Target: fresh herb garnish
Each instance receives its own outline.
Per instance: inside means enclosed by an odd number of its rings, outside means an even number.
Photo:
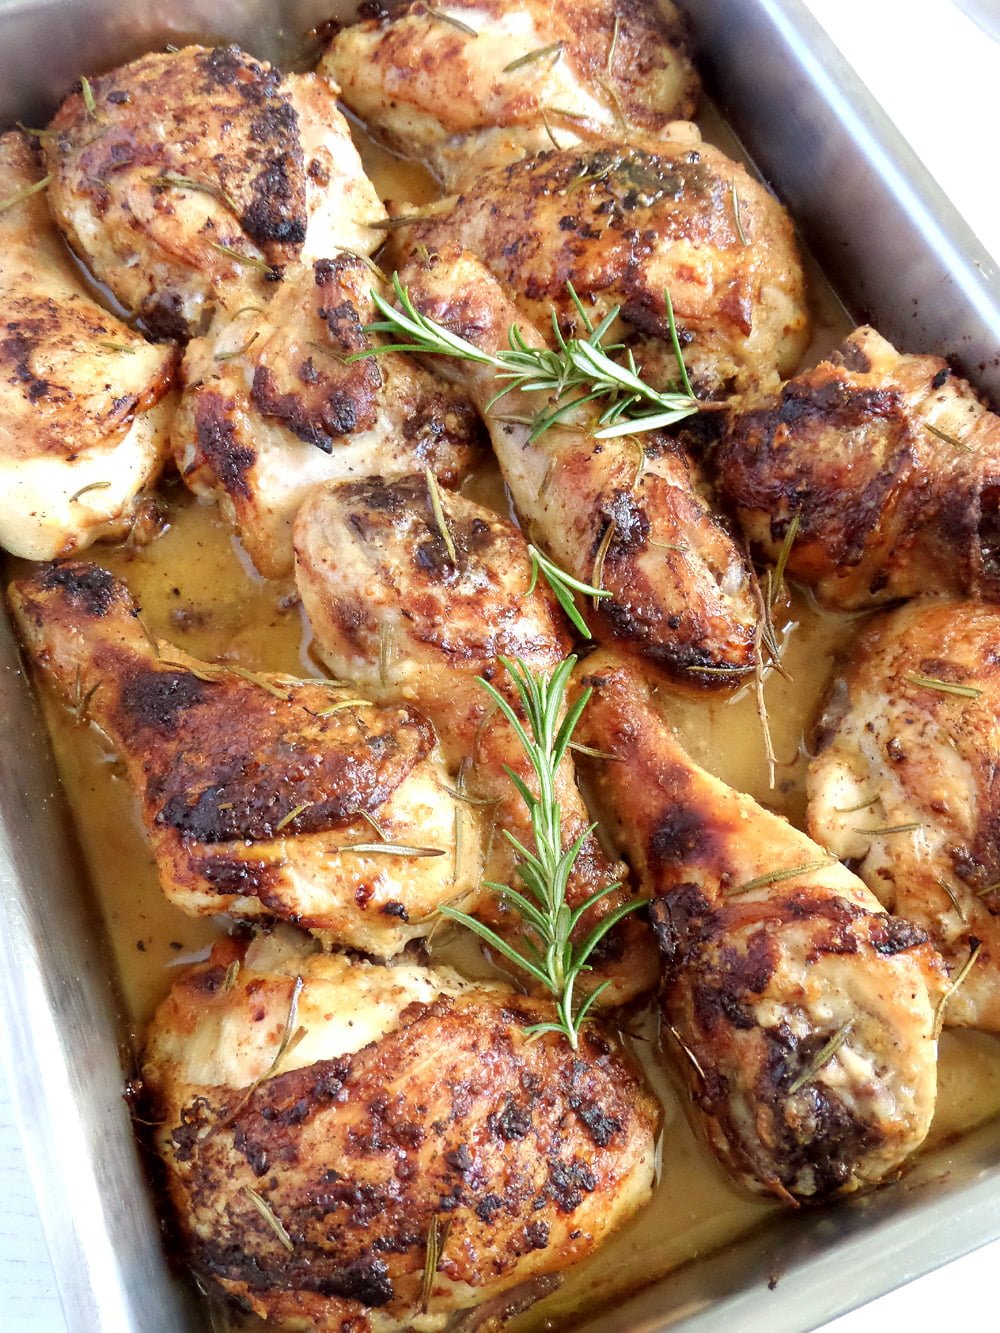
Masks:
[[[78,501],[86,494],[96,490],[101,490],[110,488],[112,483],[105,480],[92,482],[82,487],[73,494],[69,499],[68,503],[72,504]]]
[[[216,184],[199,180],[189,176],[174,174],[161,174],[149,177],[149,182],[154,190],[158,191],[168,188],[178,188],[208,194],[221,200],[232,213],[239,215],[239,209],[233,197],[223,188]]]
[[[42,191],[49,185],[53,176],[49,174],[0,201],[0,213],[5,212],[33,195]]]
[[[377,843],[371,843],[363,842],[342,844],[334,849],[338,853],[349,852],[369,854],[376,853],[403,857],[426,858],[443,856],[445,853],[443,849],[394,843],[384,841]]]
[[[426,6],[426,13],[432,18],[449,25],[466,35],[476,39],[479,35],[477,30],[454,16],[436,7]]]
[[[425,479],[429,501],[437,529],[445,546],[448,557],[452,565],[457,564],[457,553],[455,543],[445,515],[437,479],[432,469],[428,465],[425,469]]]
[[[244,1185],[243,1189],[255,1209],[261,1216],[274,1233],[281,1244],[290,1253],[294,1251],[294,1245],[286,1229],[269,1204],[259,1193],[249,1186]]]
[[[938,678],[915,673],[906,673],[903,679],[912,684],[943,693],[976,700],[983,692],[983,688],[951,682]]]
[[[621,919],[642,905],[638,899],[621,905],[601,918],[581,943],[575,943],[572,936],[586,913],[621,884],[611,883],[572,909],[566,899],[568,884],[577,858],[596,825],[590,824],[570,846],[563,848],[560,804],[555,794],[556,776],[592,691],[588,688],[564,714],[566,688],[577,659],[570,655],[549,674],[532,672],[521,660],[500,659],[517,692],[528,725],[524,724],[513,705],[488,681],[479,680],[514,731],[535,774],[539,793],[536,797],[525,781],[508,767],[506,771],[529,812],[534,851],[508,829],[502,830],[518,856],[516,871],[525,892],[508,885],[486,882],[525,922],[521,950],[475,918],[448,904],[441,905],[440,914],[460,923],[534,979],[554,998],[557,1020],[526,1027],[528,1034],[563,1033],[574,1050],[578,1047],[580,1029],[591,1009],[610,982],[601,983],[577,1005],[575,988],[596,946]]]
[[[737,182],[734,175],[731,186],[731,195],[735,224],[738,236],[743,246],[748,246],[749,242],[743,226],[741,210],[741,204],[738,192]]]
[[[585,639],[590,640],[593,636],[577,607],[573,595],[574,591],[597,599],[611,595],[608,591],[577,580],[554,563],[533,545],[527,547],[531,561],[532,575],[527,595],[531,595],[536,586],[539,573],[543,575],[567,617]]]
[[[547,46],[534,49],[513,60],[503,67],[502,73],[512,73],[538,60],[551,56],[553,65],[558,61],[562,54],[564,47],[563,41],[557,41]]]
[[[956,992],[966,980],[979,957],[982,950],[982,941],[970,938],[971,953],[953,980],[946,991],[941,997],[936,1008],[932,1033],[933,1039],[939,1038],[943,1028],[945,1011],[948,1004]]]
[[[788,1089],[788,1096],[792,1096],[808,1083],[812,1082],[825,1065],[829,1062],[845,1042],[851,1029],[853,1020],[849,1020],[836,1031],[817,1053],[815,1057],[805,1069],[797,1076]]]
[[[425,1261],[421,1289],[421,1312],[427,1313],[433,1291],[435,1277],[451,1230],[453,1218],[449,1217],[441,1223],[436,1213],[431,1221],[425,1247]]]
[[[726,897],[738,896],[762,888],[805,875],[819,869],[829,867],[835,863],[836,858],[829,854],[792,867],[765,872],[726,892]]]
[[[445,356],[493,367],[499,379],[509,381],[486,405],[487,412],[511,391],[548,392],[555,405],[534,415],[529,444],[568,414],[589,401],[605,401],[594,436],[601,439],[664,428],[697,413],[700,405],[694,394],[684,366],[669,292],[663,292],[681,390],[661,393],[642,381],[631,352],[620,344],[604,346],[602,340],[621,311],[616,306],[594,327],[570,283],[567,287],[587,328],[587,338],[564,338],[553,310],[552,319],[556,348],[530,348],[516,324],[508,332],[509,348],[491,354],[417,311],[397,272],[391,280],[400,309],[393,308],[376,290],[370,294],[382,319],[365,327],[366,334],[389,333],[399,340],[354,353],[350,361],[393,352]],[[624,352],[624,364],[612,359],[611,353]]]

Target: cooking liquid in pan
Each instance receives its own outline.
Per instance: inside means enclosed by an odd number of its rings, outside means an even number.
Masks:
[[[147,547],[95,546],[85,556],[104,565],[128,584],[152,633],[201,658],[239,663],[253,669],[314,676],[323,674],[310,654],[309,630],[299,610],[292,581],[268,582],[258,576],[214,506],[201,505],[175,480],[166,485],[169,527]],[[78,721],[71,710],[47,695],[43,701],[61,776],[74,814],[77,832],[106,922],[134,1043],[181,966],[203,956],[228,922],[186,916],[165,901],[134,797],[112,750],[97,728]],[[651,1005],[625,1017],[630,1044],[664,1106],[660,1178],[651,1204],[592,1258],[567,1272],[562,1288],[511,1323],[512,1332],[571,1326],[574,1313],[591,1316],[605,1304],[750,1231],[780,1208],[733,1187],[687,1121],[684,1107],[656,1058],[656,1019]],[[837,654],[846,650],[859,628],[859,617],[821,612],[797,591],[775,621],[787,640],[783,659],[792,680],[769,674],[765,691],[778,766],[775,789],[770,791],[754,690],[683,697],[663,688],[659,697],[694,758],[725,781],[803,824],[806,739]],[[1000,1042],[983,1034],[946,1031],[940,1044],[940,1099],[928,1146],[939,1145],[1000,1112]],[[423,171],[382,151],[358,132],[366,168],[382,195],[421,204],[438,191]],[[807,359],[816,360],[853,325],[815,266],[808,266],[816,337]],[[440,930],[433,943],[433,956],[474,975],[493,971],[470,937]],[[491,460],[464,488],[473,498],[506,512],[505,490]],[[700,120],[707,139],[734,156],[743,156],[727,127],[710,111]],[[251,1319],[238,1321],[241,1328],[265,1326]],[[9,573],[25,567],[27,562],[9,561]]]

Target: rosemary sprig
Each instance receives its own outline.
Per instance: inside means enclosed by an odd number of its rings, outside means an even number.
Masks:
[[[543,575],[567,617],[585,640],[591,640],[593,636],[577,607],[573,595],[574,591],[597,599],[611,595],[609,591],[595,587],[576,579],[554,563],[533,545],[527,547],[531,561],[532,575],[527,597],[531,595],[536,587],[539,573]]]
[[[365,327],[366,334],[387,333],[399,341],[376,345],[354,354],[349,361],[394,352],[445,356],[492,367],[505,384],[486,406],[487,411],[512,391],[548,393],[554,405],[533,415],[529,444],[573,410],[592,400],[604,402],[595,437],[602,439],[665,428],[698,412],[699,407],[684,366],[669,292],[664,292],[669,329],[678,367],[679,390],[659,393],[641,378],[630,350],[620,344],[604,345],[603,339],[621,311],[615,306],[593,327],[570,283],[568,289],[587,326],[587,338],[564,338],[553,310],[554,348],[531,348],[516,324],[508,332],[509,348],[491,354],[417,311],[407,288],[395,272],[391,281],[400,310],[393,307],[374,289],[370,295],[382,319]],[[611,353],[624,353],[624,363],[614,360]]]
[[[611,883],[572,909],[566,900],[567,888],[578,855],[596,825],[589,825],[570,846],[563,848],[560,804],[555,794],[556,775],[591,693],[588,688],[563,716],[566,688],[577,659],[570,655],[549,674],[532,672],[521,660],[500,659],[517,692],[527,723],[526,727],[513,705],[492,685],[480,677],[480,682],[514,731],[536,776],[538,796],[508,767],[506,771],[529,812],[535,850],[531,850],[506,828],[503,832],[517,854],[517,873],[524,891],[509,885],[487,882],[523,919],[525,926],[520,950],[487,926],[454,906],[442,904],[441,914],[466,926],[494,949],[524,971],[553,996],[558,1019],[524,1029],[532,1036],[554,1031],[565,1036],[574,1050],[578,1047],[580,1029],[595,1002],[610,983],[601,983],[577,1005],[575,988],[596,946],[619,921],[641,905],[637,899],[608,912],[578,945],[572,936],[587,911],[621,885]]]

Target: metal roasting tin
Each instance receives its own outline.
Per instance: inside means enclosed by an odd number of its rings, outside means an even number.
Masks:
[[[31,696],[10,627],[0,619],[0,1043],[70,1333],[179,1333],[203,1328],[206,1315],[171,1275],[122,1091],[126,1023],[111,975],[100,916],[90,900],[41,718]],[[854,317],[869,320],[906,351],[935,351],[952,358],[979,387],[1000,401],[1000,273],[799,0],[679,0],[690,17],[706,82],[752,159],[789,209]],[[598,1316],[577,1323],[580,1333],[648,1333],[674,1327],[689,1333],[801,1333],[1000,1236],[1000,1120],[922,1157],[900,1184],[826,1209],[784,1215],[725,1250],[687,1265]],[[187,39],[238,41],[260,56],[286,61],[301,50],[301,34],[338,7],[325,0],[178,0],[166,7],[146,0],[0,0],[0,126],[47,117],[80,71],[105,69],[152,48]]]

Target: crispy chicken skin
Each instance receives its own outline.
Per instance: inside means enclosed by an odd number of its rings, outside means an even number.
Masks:
[[[700,686],[727,684],[752,664],[756,619],[749,570],[723,519],[714,514],[705,498],[703,479],[693,457],[663,433],[603,440],[595,438],[598,412],[588,404],[531,443],[528,420],[551,405],[541,393],[512,393],[489,407],[502,383],[488,366],[436,359],[435,367],[460,379],[484,415],[504,477],[527,532],[563,568],[581,580],[604,587],[612,595],[600,602],[600,615],[611,634],[636,646],[657,664]],[[508,347],[508,329],[519,317],[503,289],[471,254],[453,252],[426,263],[411,263],[401,274],[418,309],[486,351]],[[539,334],[522,320],[520,326],[529,345],[541,346]]]
[[[775,558],[794,514],[800,522],[787,566],[789,575],[813,586],[822,600],[833,608],[860,608],[928,592],[1000,599],[1000,422],[940,357],[902,355],[871,327],[856,329],[830,358],[786,383],[780,396],[738,406],[714,458],[722,496],[738,516],[752,544],[768,558]]]
[[[656,340],[669,339],[669,324],[664,292],[669,292],[689,371],[703,393],[748,387],[794,371],[809,337],[804,282],[791,221],[781,206],[748,171],[702,140],[694,125],[674,125],[671,137],[645,147],[624,143],[543,152],[506,167],[481,173],[459,194],[420,210],[423,218],[393,234],[399,257],[463,246],[514,291],[520,314],[544,333],[550,329],[550,310],[555,309],[565,332],[585,332],[566,286],[570,281],[596,321],[616,305],[630,328]]]
[[[407,472],[429,466],[445,486],[457,486],[477,460],[482,429],[472,404],[458,389],[442,382],[407,356],[393,353],[348,364],[346,358],[372,345],[363,328],[378,317],[369,292],[381,285],[361,258],[342,251],[334,258],[321,260],[284,282],[268,305],[252,307],[229,319],[217,317],[207,335],[189,343],[183,366],[185,388],[173,428],[173,451],[180,475],[197,494],[218,497],[258,570],[270,578],[292,572],[292,522],[305,493],[325,479]]]
[[[318,487],[305,502],[295,526],[296,579],[316,637],[318,652],[337,678],[351,680],[374,699],[411,702],[434,723],[457,780],[488,820],[484,878],[514,884],[515,859],[504,830],[532,847],[533,835],[526,808],[508,776],[508,768],[537,793],[537,781],[522,745],[477,678],[488,679],[519,712],[521,704],[499,658],[520,658],[533,672],[549,674],[570,648],[553,596],[543,583],[529,594],[533,574],[524,538],[509,521],[461,496],[439,494],[444,527],[455,547],[456,560],[451,559],[423,476],[412,476],[388,481],[378,478]],[[646,925],[629,917],[609,938],[606,952],[594,962],[602,978],[613,981],[606,1000],[620,1002],[655,985],[655,950]],[[624,879],[624,867],[605,853],[593,833],[586,838],[566,892],[572,906]],[[563,845],[567,847],[584,834],[592,821],[576,785],[574,762],[568,755],[558,773],[555,790],[561,811]],[[475,912],[501,930],[521,935],[522,921],[485,896]],[[629,898],[626,884],[603,899],[596,910],[600,916]],[[583,937],[596,918],[590,913],[580,925]]]
[[[52,221],[42,189],[0,210],[0,545],[22,557],[44,560],[82,548],[130,517],[137,494],[155,479],[164,457],[169,404],[163,399],[171,383],[175,360],[172,349],[151,345],[90,299]],[[26,136],[14,131],[0,137],[0,201],[12,200],[43,178]]]
[[[126,588],[100,566],[73,562],[49,565],[10,586],[10,600],[23,642],[33,663],[64,699],[102,728],[127,765],[168,898],[190,914],[230,913],[239,918],[282,918],[378,956],[394,955],[411,938],[427,933],[439,902],[476,887],[479,866],[456,854],[456,826],[461,820],[471,846],[479,840],[478,813],[452,796],[430,725],[406,705],[374,706],[358,699],[357,693],[278,675],[242,676],[193,659],[169,644],[150,641]],[[433,850],[435,855],[392,854],[374,851],[385,845]]]
[[[211,959],[181,974],[148,1033],[142,1072],[170,1193],[193,1267],[268,1319],[328,1333],[391,1333],[402,1329],[442,1330],[450,1314],[523,1281],[579,1262],[649,1199],[660,1110],[614,1037],[597,1024],[585,1026],[578,1053],[552,1033],[532,1041],[524,1029],[551,1016],[550,1006],[499,986],[471,985],[449,970],[403,965],[392,968],[312,952],[274,936],[254,942],[243,957],[233,940],[218,945]],[[427,1245],[434,1228],[441,1254],[421,1313]],[[290,1015],[300,1038],[273,1067]]]
[[[454,0],[443,12],[474,32],[464,31],[421,4],[393,4],[380,15],[336,32],[319,67],[338,82],[347,105],[396,151],[428,162],[447,188],[481,171],[551,147],[553,135],[562,143],[621,137],[623,128],[657,134],[672,120],[691,116],[697,103],[698,81],[687,52],[683,25],[672,5],[635,0]]]
[[[820,750],[809,771],[809,825],[812,835],[835,854],[857,864],[858,873],[887,907],[925,928],[955,977],[977,943],[982,945],[976,963],[943,1011],[946,1024],[1000,1030],[1000,840],[1000,775],[997,770],[1000,708],[1000,608],[973,601],[921,600],[874,619],[857,642],[845,670],[835,679],[818,730]],[[879,836],[868,829],[898,829]]]
[[[862,882],[791,825],[697,767],[683,751],[647,688],[635,672],[604,651],[579,667],[581,681],[595,688],[580,731],[583,741],[618,757],[594,763],[596,793],[610,812],[609,831],[654,899],[651,910],[663,953],[662,1008],[664,1020],[681,1053],[676,1061],[713,1150],[730,1171],[757,1192],[772,1192],[788,1202],[815,1202],[879,1182],[896,1171],[923,1140],[932,1118],[936,1089],[935,1004],[943,989],[942,967],[922,928],[886,913]]]
[[[382,205],[366,176],[336,103],[337,87],[317,74],[284,75],[233,46],[213,49],[191,46],[175,52],[151,53],[91,81],[63,102],[44,141],[53,211],[75,250],[122,303],[139,314],[157,334],[178,338],[199,330],[217,303],[231,310],[266,299],[270,283],[287,265],[328,256],[341,246],[370,254],[381,238],[368,224],[385,216]]]

